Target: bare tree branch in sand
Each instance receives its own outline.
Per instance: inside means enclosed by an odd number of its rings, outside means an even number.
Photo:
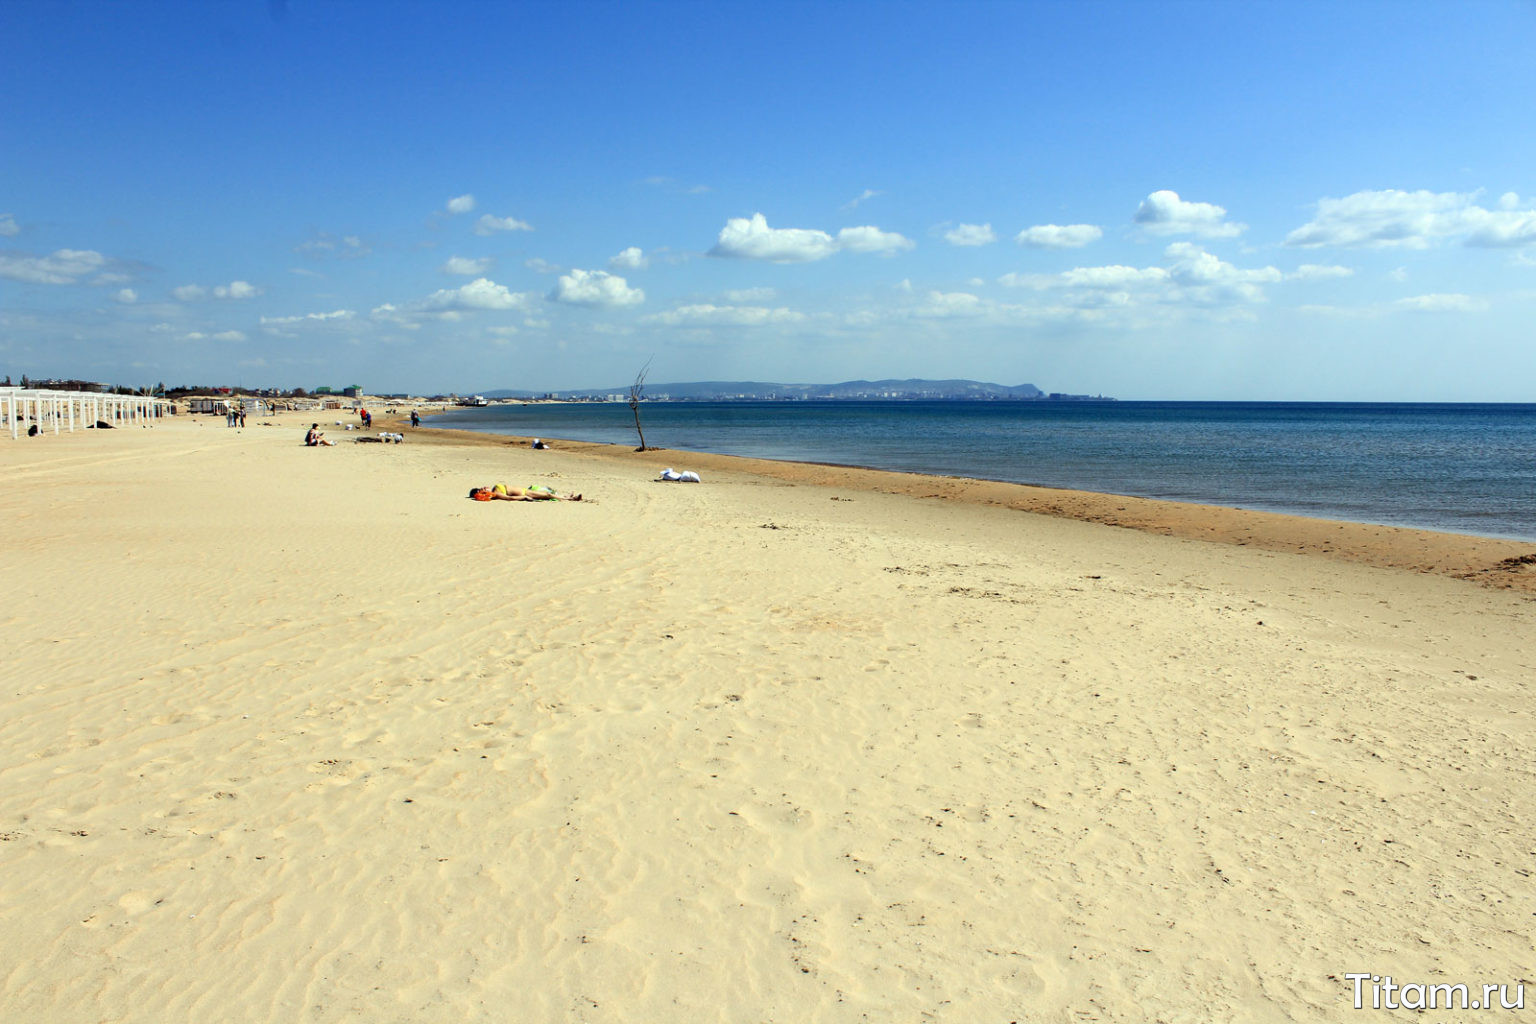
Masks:
[[[628,404],[634,415],[636,428],[640,443],[636,451],[643,452],[647,450],[644,438],[639,411],[639,406],[643,396],[645,381],[651,361],[649,359],[639,373],[629,390]]]

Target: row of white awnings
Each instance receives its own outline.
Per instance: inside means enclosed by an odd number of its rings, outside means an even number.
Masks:
[[[13,439],[28,433],[33,426],[55,434],[94,427],[97,422],[105,422],[117,427],[147,424],[173,412],[171,400],[151,396],[119,395],[96,392],[65,391],[13,388],[0,388],[0,429],[6,429]]]

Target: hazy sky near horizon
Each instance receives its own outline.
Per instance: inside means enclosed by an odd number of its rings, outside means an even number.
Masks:
[[[1369,3],[568,2],[6,2],[0,16],[0,372],[128,384],[361,385],[372,391],[538,390],[626,384],[649,359],[651,381],[961,377],[1134,399],[1534,401],[1536,390],[1536,6],[1529,2]]]

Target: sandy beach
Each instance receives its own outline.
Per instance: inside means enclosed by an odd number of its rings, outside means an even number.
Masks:
[[[6,658],[0,713],[0,1021],[762,1021],[1331,1021],[1354,1017],[1350,972],[1420,984],[1536,986],[1532,899],[1536,545],[998,484],[575,444],[538,452],[502,439],[423,430],[400,445],[362,444],[326,419],[333,449],[299,445],[312,413],[237,429],[186,415],[152,428],[0,441]],[[468,487],[500,481],[584,492],[583,502],[473,503]],[[699,486],[654,482],[664,464],[702,472]]]

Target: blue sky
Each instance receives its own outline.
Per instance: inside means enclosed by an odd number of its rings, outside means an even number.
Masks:
[[[377,392],[624,385],[649,359],[651,381],[963,377],[1136,399],[1536,401],[1536,4],[1464,3],[737,3],[41,2],[9,0],[0,12],[0,373],[150,383],[301,387],[358,383]]]

